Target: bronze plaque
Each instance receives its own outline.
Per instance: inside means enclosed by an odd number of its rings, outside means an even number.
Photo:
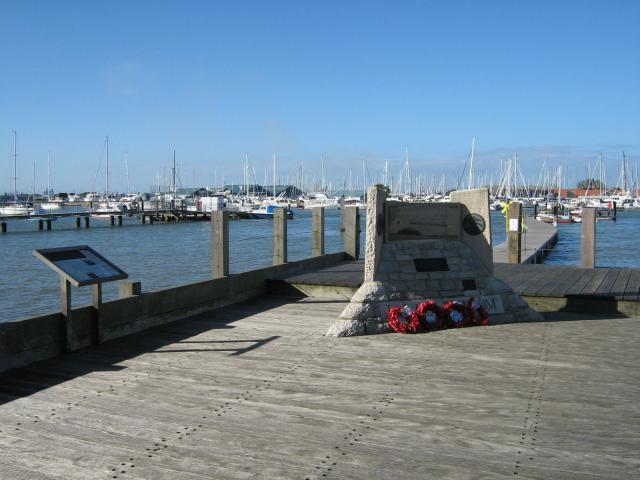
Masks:
[[[460,240],[460,205],[456,203],[417,203],[385,202],[385,218],[386,222],[385,235],[385,241],[391,242],[395,241],[410,240],[452,239]]]
[[[446,258],[442,257],[437,257],[433,258],[414,258],[413,261],[416,271],[417,272],[427,272],[448,271],[450,270]]]

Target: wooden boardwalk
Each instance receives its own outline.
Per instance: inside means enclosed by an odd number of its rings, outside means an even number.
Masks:
[[[322,335],[344,307],[344,302],[310,299],[295,302],[266,298],[255,302],[205,314],[28,367],[0,376],[0,478],[10,480],[71,480],[114,479],[143,480],[268,479],[502,479],[513,478],[602,480],[640,477],[640,353],[640,322],[628,319],[577,320],[458,329],[420,335],[383,335],[333,339]]]
[[[586,268],[562,265],[530,265],[496,264],[495,269],[495,275],[509,284],[517,293],[527,296],[555,297],[576,296],[609,298],[620,301],[640,301],[640,269],[634,268]]]
[[[364,272],[363,259],[353,261],[346,261],[336,265],[318,270],[305,272],[283,279],[286,283],[306,286],[334,287],[334,294],[349,298],[362,283]],[[522,263],[535,263],[546,255],[557,241],[558,233],[557,229],[549,225],[535,220],[529,216],[527,223],[527,232],[523,236],[522,244],[523,250]],[[507,246],[506,242],[493,248],[494,263],[502,263],[507,261]],[[315,292],[310,289],[309,293]]]
[[[557,243],[558,237],[558,232],[557,228],[543,222],[538,221],[531,217],[526,217],[525,222],[526,229],[522,236],[522,263],[539,263]],[[493,258],[495,263],[508,263],[507,241],[493,247]]]
[[[628,313],[632,315],[640,315],[640,269],[634,268],[601,267],[592,269],[573,266],[538,264],[540,265],[495,263],[495,276],[504,281],[513,288],[515,292],[525,297],[532,307],[543,311],[559,309],[586,311],[600,311]],[[364,273],[364,260],[342,262],[332,266],[312,271],[303,272],[280,279],[273,279],[271,290],[277,293],[290,293],[281,284],[293,285],[298,290],[310,296],[333,296],[350,298],[362,284]],[[563,303],[550,301],[545,303],[541,299],[555,299],[563,299]],[[531,297],[537,297],[536,304],[532,304]]]

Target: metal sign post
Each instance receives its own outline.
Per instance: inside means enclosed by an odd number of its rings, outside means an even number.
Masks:
[[[34,250],[33,254],[60,275],[61,295],[61,312],[64,318],[64,344],[63,348],[65,352],[71,351],[73,338],[71,298],[71,285],[78,287],[92,285],[92,304],[95,312],[91,328],[91,334],[92,344],[97,344],[101,342],[100,313],[102,302],[102,283],[129,278],[128,274],[87,245],[77,246]]]

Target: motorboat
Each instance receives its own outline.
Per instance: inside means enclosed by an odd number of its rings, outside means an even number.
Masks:
[[[129,209],[126,204],[120,202],[110,201],[102,201],[98,206],[91,211],[91,215],[99,217],[104,216],[122,215],[122,214],[127,212]]]
[[[328,208],[339,208],[338,198],[329,197],[321,193],[317,194],[311,195],[304,198],[303,203],[303,208],[305,209],[321,207]]]
[[[256,209],[240,211],[240,215],[242,218],[261,219],[272,219],[276,210],[284,207],[277,205],[269,204],[264,205]],[[294,216],[292,210],[287,210],[287,219],[293,219]]]
[[[536,219],[545,223],[554,224],[565,224],[572,223],[576,222],[576,218],[569,214],[555,215],[551,213],[546,212],[542,212],[537,215]]]
[[[0,216],[21,216],[30,215],[33,209],[27,205],[16,203],[10,204],[0,207]]]

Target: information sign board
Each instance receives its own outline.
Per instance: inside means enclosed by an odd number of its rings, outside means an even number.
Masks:
[[[128,274],[112,263],[90,247],[86,245],[34,250],[33,254],[51,268],[59,273],[73,285],[77,287],[119,280],[128,278]]]

